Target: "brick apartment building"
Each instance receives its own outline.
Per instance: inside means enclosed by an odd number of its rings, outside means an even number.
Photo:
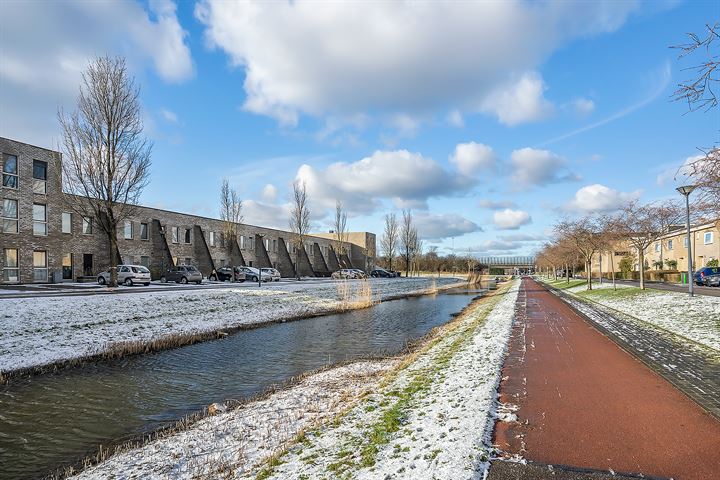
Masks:
[[[76,280],[80,277],[92,277],[109,267],[108,239],[92,218],[83,218],[70,208],[72,198],[62,191],[60,153],[47,149],[0,137],[0,170],[2,177],[0,195],[0,283],[23,283]],[[299,260],[295,266],[296,254],[291,232],[238,223],[236,238],[226,238],[222,220],[138,206],[132,218],[122,225],[117,235],[120,263],[146,265],[156,278],[172,265],[194,264],[207,276],[215,269],[228,265],[242,265],[277,268],[284,277],[293,277],[298,270],[301,276],[326,276],[340,268],[373,268],[375,252],[375,235],[367,232],[352,233],[345,244],[340,245],[328,234],[311,235],[299,253]]]

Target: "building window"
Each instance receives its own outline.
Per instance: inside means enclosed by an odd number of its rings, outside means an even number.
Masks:
[[[3,199],[2,210],[0,213],[0,217],[2,217],[2,233],[18,233],[18,201],[14,199]]]
[[[33,160],[33,192],[36,194],[47,194],[47,162],[37,160]]]
[[[63,280],[71,280],[73,277],[73,256],[71,253],[63,254],[62,261],[62,276]]]
[[[661,248],[661,244],[660,242],[656,242],[655,245],[655,250],[656,252],[660,252]]]
[[[61,218],[61,229],[62,233],[72,233],[72,214],[67,212],[63,212]]]
[[[246,245],[246,237],[243,235],[241,235],[240,238],[240,249],[245,249]]]
[[[278,240],[274,239],[272,241],[273,249],[272,247],[273,252],[277,252],[277,241]]]
[[[185,265],[191,265],[192,263],[192,259],[190,258],[185,258]]]
[[[673,240],[669,240],[668,243],[668,250],[673,250]]]
[[[18,172],[17,157],[13,155],[5,154],[3,156],[3,181],[2,186],[4,187],[16,189],[18,188]]]
[[[47,282],[48,278],[47,255],[47,251],[33,251],[33,282]]]
[[[128,240],[132,240],[133,238],[133,223],[130,221],[125,221],[124,224],[124,238]]]
[[[141,256],[140,259],[140,265],[144,266],[147,268],[151,267],[150,266],[150,257],[148,256]]]
[[[47,210],[46,205],[42,204],[33,204],[33,235],[46,236],[48,232],[47,225]]]
[[[713,232],[705,232],[704,235],[704,243],[705,245],[712,244],[713,242]]]
[[[191,230],[186,228],[185,231],[184,238],[184,242],[187,244],[191,243]]]
[[[223,249],[226,245],[225,237],[225,233],[220,232],[220,244]]]
[[[215,245],[215,232],[211,232],[213,231],[209,232],[209,245],[212,247],[216,246]]]
[[[92,218],[88,217],[83,217],[82,226],[82,233],[84,234],[88,234],[88,235],[93,233],[93,225]]]
[[[140,236],[141,240],[149,240],[149,235],[148,224],[146,223],[141,223],[140,226]]]
[[[179,227],[172,227],[172,243],[179,243]]]
[[[5,282],[19,282],[18,254],[18,249],[4,249],[4,257],[3,280]]]
[[[683,245],[686,249],[688,246],[688,239],[687,237],[683,237]]]

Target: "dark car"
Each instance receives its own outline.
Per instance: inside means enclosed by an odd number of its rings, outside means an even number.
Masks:
[[[376,268],[371,271],[370,275],[371,277],[380,278],[392,278],[396,276],[394,272],[389,271],[382,268]]]
[[[216,270],[210,275],[209,279],[216,281],[232,281],[233,269],[235,274],[235,281],[240,282],[245,282],[246,278],[245,273],[241,271],[239,267],[223,267]]]
[[[717,286],[719,281],[714,277],[720,277],[720,267],[703,267],[695,272],[693,276],[696,284],[698,285]]]
[[[162,275],[160,279],[162,283],[171,282],[186,284],[190,282],[193,282],[197,284],[201,284],[203,279],[202,273],[195,267],[190,265],[180,265],[170,269]]]

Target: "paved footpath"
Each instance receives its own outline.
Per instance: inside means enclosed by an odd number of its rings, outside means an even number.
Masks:
[[[588,323],[572,308],[534,280],[524,278],[522,283],[514,325],[500,389],[500,403],[516,405],[517,422],[497,422],[494,443],[509,455],[518,455],[539,465],[569,466],[576,471],[587,469],[635,475],[681,479],[717,479],[720,471],[720,422],[660,376],[620,348]]]

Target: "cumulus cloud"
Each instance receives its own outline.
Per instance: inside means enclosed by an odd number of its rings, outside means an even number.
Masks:
[[[692,165],[705,158],[705,155],[695,155],[697,156],[692,156],[685,159],[682,164],[678,165],[677,164],[664,169],[657,175],[656,179],[657,185],[663,187],[669,184],[680,184],[688,181],[689,176],[693,170]]]
[[[630,202],[639,198],[643,191],[639,190],[631,192],[622,192],[600,184],[593,184],[582,187],[576,192],[574,198],[565,206],[569,210],[584,212],[597,212],[610,211],[618,209]]]
[[[244,219],[244,223],[261,226],[286,230],[290,227],[288,225],[291,209],[291,204],[284,204],[280,205],[271,202],[250,200],[244,200],[242,211]]]
[[[464,119],[462,114],[459,110],[455,109],[450,112],[447,116],[447,122],[452,126],[458,128],[464,127],[465,123],[464,124]]]
[[[541,150],[530,148],[525,148],[516,150],[511,153],[510,162],[512,170],[511,179],[519,187],[539,186],[566,181],[576,181],[580,179],[579,175],[572,172],[567,169],[565,160],[561,157],[547,150]]]
[[[491,172],[496,169],[497,157],[491,147],[480,143],[470,142],[458,144],[450,158],[450,162],[455,165],[460,172],[465,175],[474,175],[483,172]]]
[[[261,192],[261,196],[264,201],[269,202],[275,202],[277,198],[277,189],[274,185],[270,184],[266,184],[263,188]]]
[[[503,230],[515,230],[520,228],[521,226],[529,224],[532,222],[531,216],[527,212],[520,210],[505,209],[505,210],[498,211],[493,214],[493,221],[497,228]]]
[[[591,113],[595,110],[595,103],[590,99],[583,98],[579,98],[572,101],[571,105],[574,111],[578,114],[583,115],[587,115]]]
[[[517,203],[507,200],[502,200],[498,201],[487,199],[479,200],[478,207],[493,210],[511,209],[517,207]]]
[[[461,236],[465,234],[482,231],[480,226],[460,215],[452,213],[437,214],[415,213],[413,220],[421,238],[431,240],[438,240],[446,238]]]
[[[327,2],[318,10],[317,3],[303,0],[288,2],[228,2],[220,0],[202,0],[195,9],[196,17],[205,25],[208,44],[225,52],[232,64],[245,70],[245,110],[276,118],[281,124],[294,125],[302,114],[317,116],[357,114],[363,112],[382,115],[457,110],[461,112],[490,112],[508,125],[540,118],[548,113],[549,103],[542,96],[544,85],[536,70],[553,51],[575,38],[612,31],[620,27],[637,6],[637,2],[549,3],[503,2]]]
[[[502,86],[490,93],[481,105],[481,110],[495,114],[500,122],[509,126],[514,126],[518,124],[544,119],[553,113],[554,109],[553,105],[543,97],[543,93],[546,88],[542,79],[537,72],[528,72],[515,81],[506,86]]]
[[[342,200],[351,213],[369,213],[379,207],[382,199],[392,199],[399,206],[418,208],[426,208],[426,200],[431,197],[450,196],[467,191],[475,184],[473,180],[446,170],[434,160],[417,153],[412,153],[406,150],[376,151],[370,156],[351,163],[340,162],[334,163],[323,169],[304,164],[298,170],[296,178],[306,184],[309,198],[320,208],[333,208],[337,199]]]
[[[13,111],[13,122],[0,122],[0,134],[49,146],[58,129],[55,115],[57,106],[72,106],[77,95],[82,73],[91,58],[99,54],[121,54],[126,56],[130,69],[137,71],[149,66],[162,78],[169,82],[178,82],[193,76],[193,65],[190,51],[186,43],[186,35],[177,18],[175,4],[168,0],[151,1],[147,11],[139,2],[92,2],[77,0],[65,2],[4,2],[0,19],[2,38],[0,45],[0,111]]]
[[[502,254],[506,254],[514,252],[523,247],[523,244],[516,242],[499,239],[491,239],[482,242],[482,243],[468,247],[467,250],[475,254],[483,255]]]

